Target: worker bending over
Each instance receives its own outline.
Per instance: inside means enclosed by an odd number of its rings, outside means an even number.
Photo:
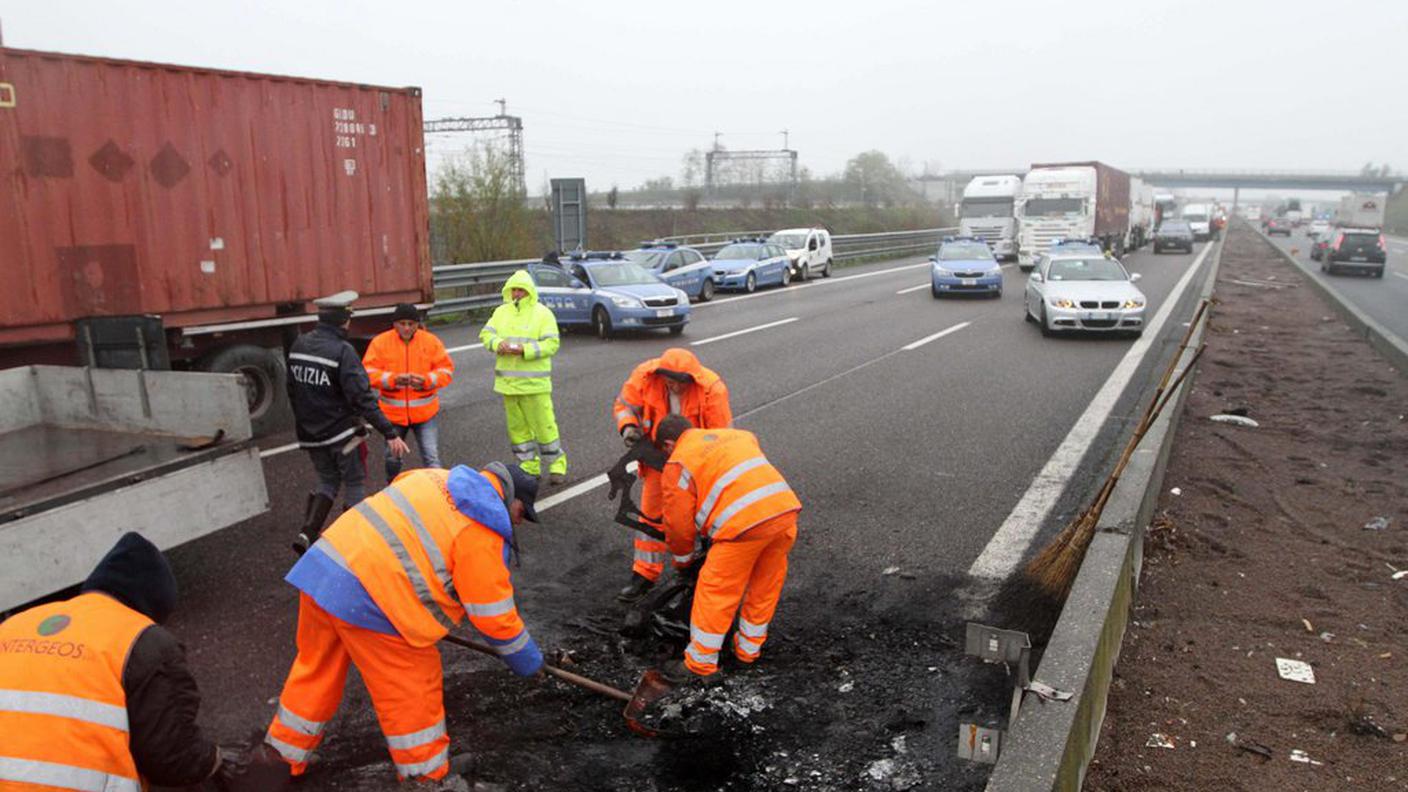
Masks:
[[[562,447],[552,403],[551,359],[559,351],[560,337],[554,314],[539,302],[535,284],[527,270],[518,270],[508,279],[502,290],[503,300],[479,335],[481,341],[495,356],[494,390],[503,397],[509,439],[512,451],[525,472],[534,477],[547,473],[551,484],[561,484],[566,478],[567,460]]]
[[[737,613],[738,625],[732,648],[738,660],[750,664],[758,659],[786,578],[788,554],[796,539],[796,518],[802,504],[782,476],[766,459],[753,433],[731,429],[693,429],[685,417],[671,414],[656,429],[657,442],[669,456],[662,477],[665,531],[674,566],[682,571],[697,565],[700,540],[707,538],[711,543],[698,574],[691,615],[690,640],[681,663],[666,668],[671,677],[707,676],[716,672],[724,639]]]
[[[177,592],[175,578],[162,552],[139,534],[129,532],[103,557],[75,597],[22,610],[0,624],[0,790],[102,790],[106,792],[139,792],[151,784],[184,788],[214,778],[221,789],[276,790],[286,771],[258,750],[249,759],[275,771],[271,777],[253,778],[246,764],[205,738],[196,722],[201,697],[179,641],[161,625],[175,609]]]
[[[421,326],[420,313],[413,304],[402,303],[395,306],[392,316],[393,327],[373,338],[362,360],[372,386],[378,390],[378,401],[381,411],[396,428],[396,433],[402,440],[414,434],[424,467],[442,467],[438,450],[438,428],[437,417],[440,407],[438,392],[452,383],[454,364],[440,339]],[[385,456],[386,481],[390,482],[401,472],[402,462],[388,446]]]
[[[694,354],[683,348],[669,348],[661,356],[638,364],[624,384],[614,403],[614,416],[617,427],[628,449],[641,440],[655,442],[658,425],[667,415],[683,415],[695,428],[729,428],[732,418],[727,387],[717,373],[703,366]],[[617,596],[621,602],[637,602],[652,588],[663,572],[667,547],[665,543],[635,531],[632,580]],[[661,473],[643,463],[637,471],[642,483],[641,505],[642,522],[658,529],[662,526]]]
[[[467,615],[513,672],[524,677],[539,674],[544,659],[517,612],[508,566],[514,543],[513,528],[525,519],[534,521],[537,480],[495,461],[479,472],[461,464],[448,471],[430,468],[411,470],[337,519],[291,570],[286,579],[300,590],[296,656],[265,739],[288,762],[294,775],[302,775],[340,704],[349,666],[355,663],[369,693],[399,779],[440,780],[450,771],[450,753],[443,701],[441,660],[436,643]]]

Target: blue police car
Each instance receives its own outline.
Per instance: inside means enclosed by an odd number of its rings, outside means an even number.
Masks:
[[[575,256],[558,264],[544,262],[527,267],[539,291],[539,302],[551,309],[561,327],[591,327],[598,337],[607,338],[622,330],[666,328],[674,335],[682,333],[689,320],[690,310],[689,297],[685,292],[663,282],[652,272],[627,259],[620,253],[590,253]]]
[[[779,245],[759,240],[738,240],[725,246],[714,257],[711,263],[717,288],[753,292],[760,286],[775,284],[785,286],[791,281],[791,263],[784,249]]]
[[[681,247],[674,243],[644,242],[638,250],[624,252],[625,258],[656,274],[664,282],[686,292],[691,299],[706,302],[712,299],[717,287],[711,265],[703,254],[691,247]]]
[[[973,237],[944,237],[935,256],[931,256],[931,293],[936,299],[946,295],[962,293],[988,294],[1000,299],[1003,285],[1002,271],[989,246],[981,239]]]

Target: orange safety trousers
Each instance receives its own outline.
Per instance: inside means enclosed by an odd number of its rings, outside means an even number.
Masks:
[[[633,572],[655,582],[661,577],[668,554],[668,545],[663,541],[654,539],[638,531],[631,531],[634,536]],[[643,522],[660,530],[663,523],[663,501],[661,491],[662,472],[640,464],[638,472],[642,486],[640,506]]]
[[[413,647],[402,638],[354,626],[327,613],[305,594],[300,594],[296,657],[283,688],[277,712],[265,738],[289,763],[295,776],[306,772],[310,755],[322,740],[323,732],[340,705],[350,663],[355,664],[367,687],[399,779],[442,779],[449,771],[449,738],[446,731],[442,687],[442,665],[437,646]]]
[[[725,637],[737,613],[738,628],[734,636],[734,653],[741,662],[752,663],[759,657],[786,578],[789,554],[797,535],[797,512],[793,511],[768,519],[732,539],[715,542],[710,548],[698,578],[692,608],[690,641],[685,651],[684,663],[694,674],[705,675],[715,673]]]

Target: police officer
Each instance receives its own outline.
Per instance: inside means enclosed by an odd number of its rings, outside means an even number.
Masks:
[[[346,291],[313,301],[319,310],[316,328],[296,338],[288,354],[288,388],[300,447],[307,452],[319,477],[318,489],[309,493],[303,524],[292,548],[301,555],[318,536],[340,489],[345,488],[343,498],[344,510],[365,498],[366,458],[364,419],[383,435],[391,455],[398,459],[410,451],[392,423],[381,411],[360,357],[346,338],[352,314],[351,304],[359,297],[355,291]]]

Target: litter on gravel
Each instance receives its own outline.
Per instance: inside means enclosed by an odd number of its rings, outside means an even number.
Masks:
[[[1377,516],[1362,525],[1364,530],[1379,531],[1387,529],[1390,523],[1389,518],[1382,516]]]
[[[1146,743],[1146,747],[1169,749],[1175,749],[1176,746],[1172,738],[1165,734],[1156,732],[1150,735]]]
[[[1209,419],[1215,422],[1229,424],[1249,428],[1259,428],[1259,423],[1253,419],[1245,416],[1224,414],[1211,415]]]
[[[1282,679],[1308,684],[1315,684],[1315,678],[1313,668],[1307,663],[1297,660],[1277,657],[1276,662],[1278,674]]]
[[[1322,766],[1324,762],[1312,759],[1306,752],[1300,749],[1293,749],[1290,753],[1290,757],[1291,761],[1308,764],[1316,766]]]

